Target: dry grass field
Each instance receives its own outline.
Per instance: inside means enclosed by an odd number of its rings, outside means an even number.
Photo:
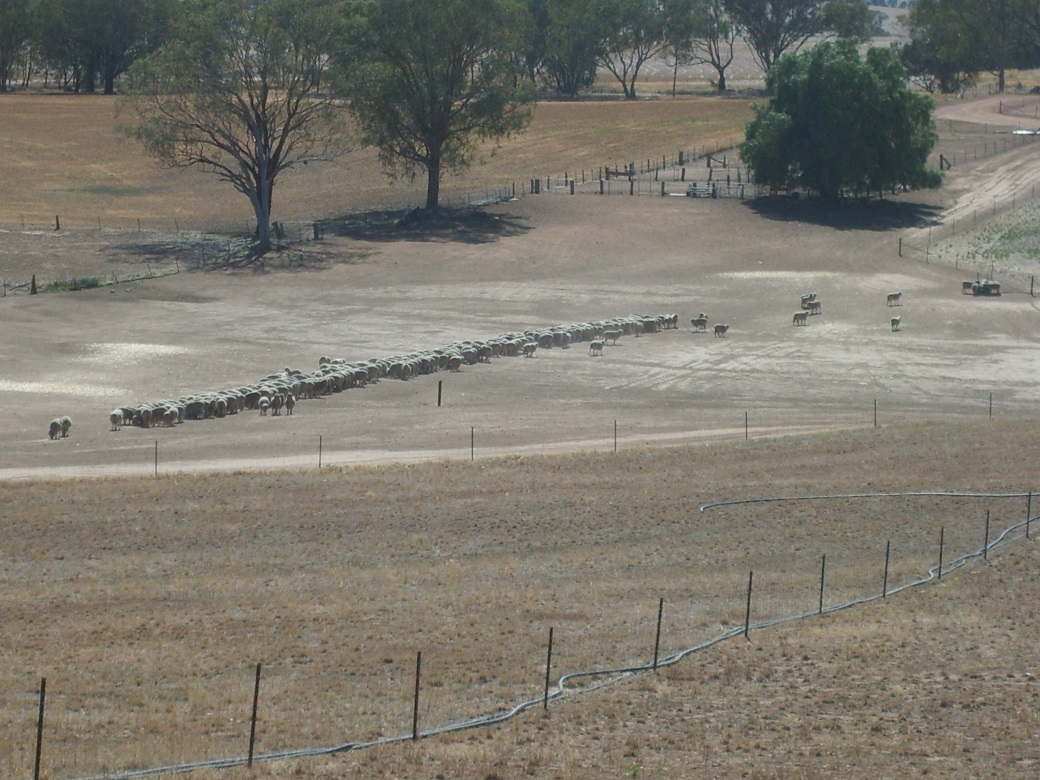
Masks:
[[[39,678],[48,680],[42,775],[49,780],[115,776],[130,771],[246,755],[255,664],[263,663],[255,766],[187,771],[190,778],[652,778],[1035,777],[1039,762],[1036,546],[1020,526],[998,547],[935,580],[847,610],[836,606],[882,594],[886,544],[890,550],[889,591],[923,577],[939,562],[974,553],[1004,530],[1025,520],[1040,450],[1036,301],[1018,285],[992,301],[959,294],[964,269],[897,256],[897,238],[919,240],[946,215],[1030,186],[1040,174],[1036,147],[1023,145],[954,167],[943,190],[826,212],[813,204],[554,194],[525,197],[425,232],[375,224],[292,248],[248,269],[222,267],[76,292],[0,298],[0,447],[4,533],[0,542],[0,777],[32,776]],[[72,275],[104,273],[179,252],[181,238],[164,232],[88,230],[91,222],[177,219],[188,226],[235,229],[240,206],[189,175],[158,175],[112,140],[107,104],[89,103],[70,134],[5,95],[1,125],[37,168],[21,170],[1,161],[0,276],[12,278],[49,264]],[[166,428],[107,430],[112,406],[243,384],[290,365],[310,371],[322,354],[362,360],[538,326],[638,313],[680,313],[680,329],[622,340],[593,359],[582,344],[442,375],[393,380],[299,404],[293,417],[242,415]],[[725,143],[749,111],[744,101],[655,101],[540,106],[530,135],[509,144],[475,175],[513,180]],[[541,697],[549,629],[554,631],[552,675],[650,664],[662,598],[661,659],[742,627],[753,572],[752,622],[811,615],[735,637],[654,671],[571,680],[562,696],[502,724],[410,741],[416,654],[422,652],[419,729],[436,729]],[[305,220],[398,202],[369,169],[349,179],[285,182],[286,219]],[[967,149],[1010,121],[985,101],[945,117],[942,150]],[[21,229],[18,210],[67,211],[76,230]],[[813,289],[825,306],[805,329],[790,325],[799,294]],[[403,740],[361,750],[273,760],[272,755],[398,737]],[[702,310],[732,326],[726,339],[692,332],[688,318]],[[61,413],[75,419],[69,439],[48,442],[45,423]],[[698,508],[712,501],[818,495],[823,499]],[[91,147],[98,166],[69,169]],[[38,98],[48,111],[69,112],[59,98]],[[891,290],[904,292],[898,311],[884,305]],[[817,612],[825,555],[824,615]],[[893,496],[911,492],[992,494]]]

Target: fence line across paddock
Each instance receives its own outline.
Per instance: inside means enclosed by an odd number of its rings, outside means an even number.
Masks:
[[[916,231],[914,238],[898,237],[896,250],[899,257],[952,267],[978,279],[984,278],[1001,282],[1002,290],[1025,293],[1034,296],[1040,292],[1036,277],[1040,270],[1040,262],[1034,271],[1009,262],[1006,257],[998,257],[995,251],[983,252],[971,247],[959,247],[948,243],[959,235],[969,234],[984,226],[998,225],[1001,218],[1025,207],[1037,208],[1037,184],[1030,184],[1003,198],[992,198],[989,205],[973,209],[970,215],[950,219]]]
[[[689,592],[690,582],[665,582],[646,589],[636,582],[611,606],[611,620],[591,619],[589,627],[575,616],[587,612],[580,603],[567,603],[499,636],[482,637],[483,644],[500,650],[481,666],[455,662],[452,637],[422,633],[408,646],[421,648],[402,657],[400,647],[368,647],[363,653],[339,648],[341,675],[315,679],[304,654],[290,658],[242,659],[238,667],[197,672],[180,681],[167,674],[156,687],[129,664],[121,664],[110,691],[85,688],[74,663],[41,679],[38,691],[27,683],[7,694],[8,710],[20,712],[9,750],[0,752],[0,773],[7,777],[41,777],[41,768],[54,780],[125,780],[321,756],[436,738],[441,735],[490,726],[567,699],[582,703],[604,687],[679,664],[726,641],[744,639],[782,624],[804,625],[817,633],[828,615],[875,602],[892,600],[894,609],[902,592],[957,575],[958,570],[998,556],[1007,548],[1036,534],[1032,489],[1010,492],[900,492],[720,498],[695,512],[724,523],[732,510],[750,523],[756,517],[782,531],[789,512],[831,513],[835,537],[823,533],[811,550],[776,551],[725,564],[704,581],[712,590]],[[842,530],[865,512],[873,517],[880,535],[855,537]],[[310,739],[279,737],[278,726],[308,733]],[[361,713],[342,705],[363,688]],[[208,725],[215,706],[222,726],[216,734]],[[734,522],[733,543],[739,547],[742,535]],[[387,686],[384,676],[391,673],[399,682]],[[169,697],[188,706],[169,707]]]

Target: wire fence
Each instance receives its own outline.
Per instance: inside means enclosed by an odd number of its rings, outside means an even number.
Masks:
[[[579,603],[567,604],[501,636],[480,636],[490,649],[484,668],[453,664],[450,637],[426,634],[413,644],[427,647],[401,659],[400,645],[370,648],[365,657],[382,659],[377,670],[339,666],[340,679],[313,678],[299,659],[276,659],[177,681],[163,680],[164,693],[142,686],[138,672],[122,666],[114,691],[64,690],[41,679],[38,691],[10,692],[8,707],[24,708],[22,749],[0,756],[4,776],[17,777],[41,777],[41,755],[47,777],[115,780],[177,774],[357,750],[483,727],[643,674],[651,674],[723,642],[789,622],[815,618],[898,595],[902,591],[948,577],[971,563],[997,555],[1011,544],[1036,535],[1031,492],[914,492],[762,497],[702,505],[698,512],[722,526],[789,528],[796,517],[814,516],[811,547],[789,551],[751,549],[740,531],[727,536],[733,555],[705,560],[697,575],[657,593],[628,580],[621,584],[609,620],[597,620]],[[318,734],[305,745],[290,746],[277,730],[303,718],[304,732]],[[393,684],[387,685],[389,656],[393,657]],[[350,707],[351,696],[362,696],[361,708]],[[134,748],[131,741],[147,737],[147,746]],[[349,652],[336,663],[350,664]],[[64,671],[66,685],[75,670]],[[55,740],[62,750],[46,749]],[[364,694],[351,686],[369,686]]]

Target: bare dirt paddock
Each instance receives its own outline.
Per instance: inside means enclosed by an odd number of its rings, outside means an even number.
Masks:
[[[1037,301],[1019,287],[991,300],[961,295],[962,271],[897,256],[898,240],[1003,185],[991,173],[1014,170],[1015,189],[1040,175],[1033,146],[976,164],[955,167],[945,191],[831,211],[807,203],[612,196],[531,195],[425,232],[374,227],[300,247],[254,268],[190,273],[72,293],[0,299],[0,473],[5,527],[0,566],[3,677],[0,681],[0,775],[28,776],[32,769],[37,684],[46,675],[51,695],[43,776],[60,780],[245,754],[254,663],[265,663],[259,749],[264,754],[409,733],[416,650],[425,651],[421,728],[455,722],[540,695],[548,628],[556,630],[555,673],[649,661],[659,600],[665,598],[664,652],[691,646],[743,623],[748,573],[754,570],[761,617],[814,609],[825,555],[829,605],[880,591],[886,541],[892,543],[894,584],[922,575],[937,562],[940,533],[950,559],[981,547],[987,509],[997,531],[1024,519],[1036,478],[1040,360]],[[1039,761],[1036,546],[1018,539],[936,583],[875,603],[731,640],[673,666],[558,702],[497,727],[331,756],[260,762],[251,769],[195,769],[191,777],[561,777],[1034,777]],[[679,329],[623,339],[592,358],[586,344],[355,389],[299,404],[293,417],[246,414],[164,428],[108,430],[112,407],[247,384],[286,367],[313,370],[321,355],[362,361],[535,327],[635,314],[679,314]],[[909,491],[1016,493],[1015,497],[853,499],[697,511],[704,502],[753,497]],[[725,338],[692,331],[689,318],[702,311],[731,327]],[[823,313],[793,327],[801,294],[817,292]],[[47,441],[47,421],[67,413],[75,421],[69,439]]]

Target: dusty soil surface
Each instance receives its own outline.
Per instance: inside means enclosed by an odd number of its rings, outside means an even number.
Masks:
[[[307,245],[248,269],[195,272],[71,293],[9,296],[1,302],[5,324],[0,341],[3,362],[0,473],[5,477],[142,472],[164,470],[229,469],[315,464],[322,463],[362,463],[524,452],[614,448],[615,419],[619,446],[744,436],[746,412],[749,435],[873,424],[875,400],[880,421],[989,412],[990,393],[997,414],[1029,414],[1040,396],[1036,301],[1020,288],[992,300],[960,295],[961,272],[898,256],[898,239],[996,192],[1040,179],[1039,144],[954,167],[943,190],[833,211],[799,202],[547,194],[505,203],[446,227],[421,231],[378,224]],[[287,367],[311,372],[322,355],[354,361],[396,355],[538,327],[638,314],[679,315],[679,329],[618,342],[591,358],[586,345],[539,351],[533,359],[502,358],[461,371],[396,380],[300,403],[293,418],[241,415],[165,428],[108,430],[111,408],[248,385]],[[806,292],[817,292],[824,310],[804,327],[792,327],[792,316]],[[732,327],[725,339],[691,330],[690,318],[701,312]],[[70,439],[47,442],[47,422],[64,414],[74,418]],[[885,306],[891,291],[902,291],[902,306]],[[902,317],[898,333],[889,324],[893,315]]]
[[[850,500],[696,511],[701,503],[734,498],[915,490],[1023,491],[1035,481],[1039,350],[1036,301],[1019,288],[993,300],[961,296],[959,270],[898,257],[898,238],[936,223],[1032,149],[1021,147],[953,167],[947,189],[839,211],[803,203],[545,194],[493,207],[485,215],[424,231],[371,226],[244,269],[195,272],[80,292],[0,298],[0,478],[6,480],[2,579],[5,671],[0,765],[23,777],[32,763],[36,684],[46,674],[52,694],[44,775],[55,780],[243,753],[254,661],[265,662],[260,753],[408,733],[415,650],[425,651],[422,728],[460,720],[541,693],[546,631],[557,628],[556,672],[647,662],[659,598],[666,598],[664,653],[689,646],[742,623],[748,572],[756,572],[756,617],[798,613],[817,604],[821,556],[827,555],[828,605],[878,590],[886,540],[893,540],[893,581],[901,583],[933,567],[941,528],[950,557],[978,549],[987,508],[999,530],[1024,516],[1027,498]],[[1036,546],[1021,539],[949,577],[879,603],[752,633],[661,671],[563,701],[498,727],[342,755],[263,762],[251,777],[561,777],[1034,777],[1037,766]],[[351,360],[387,356],[538,326],[607,318],[631,313],[677,313],[681,328],[619,341],[594,358],[583,344],[402,381],[390,380],[299,404],[293,417],[247,414],[162,428],[108,430],[111,407],[243,385],[288,367],[310,370],[322,354]],[[688,319],[702,311],[732,327],[725,339],[692,331]],[[791,325],[801,294],[812,291],[824,304],[805,328]],[[75,420],[69,439],[48,441],[46,422],[65,413]],[[967,125],[957,119],[950,145],[970,143]],[[209,780],[229,773],[201,768],[189,775]]]

